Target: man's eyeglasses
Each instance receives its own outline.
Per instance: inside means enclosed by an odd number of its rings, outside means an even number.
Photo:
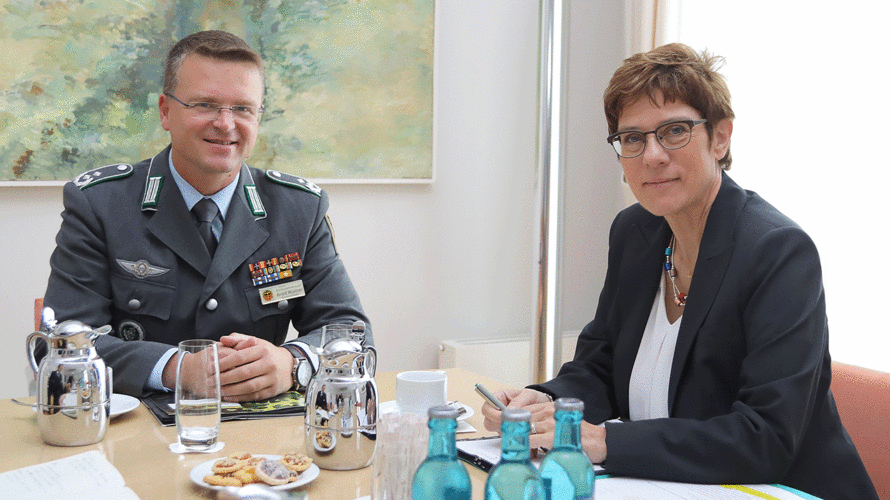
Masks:
[[[164,94],[181,104],[197,115],[204,118],[214,118],[223,110],[228,110],[234,119],[247,122],[258,123],[264,111],[264,106],[236,105],[227,107],[208,102],[195,102],[187,103],[168,93]]]
[[[707,118],[698,120],[678,120],[663,124],[653,131],[644,132],[636,131],[619,132],[608,136],[607,140],[613,147],[619,156],[625,158],[633,158],[642,154],[645,148],[647,134],[653,134],[657,140],[665,149],[674,150],[684,147],[691,141],[691,132],[693,127],[707,122]]]

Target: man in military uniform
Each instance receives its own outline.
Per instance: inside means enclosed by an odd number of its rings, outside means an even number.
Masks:
[[[243,40],[226,32],[204,31],[185,37],[170,50],[165,67],[164,90],[158,101],[162,126],[171,134],[171,145],[154,157],[132,165],[112,165],[84,173],[65,186],[63,221],[54,250],[45,302],[61,319],[77,319],[94,326],[112,325],[115,334],[97,339],[97,351],[114,370],[116,391],[139,396],[153,390],[174,388],[178,341],[192,338],[219,339],[222,397],[234,401],[263,399],[305,384],[316,357],[307,346],[319,344],[321,328],[326,324],[368,322],[336,248],[328,218],[328,195],[312,183],[290,174],[254,169],[244,163],[254,146],[263,109],[264,78],[262,60]],[[295,342],[284,344],[290,322],[300,334]],[[365,333],[365,343],[373,343],[369,328]]]

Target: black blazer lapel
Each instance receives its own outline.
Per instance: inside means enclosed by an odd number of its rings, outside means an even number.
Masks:
[[[614,375],[616,398],[621,409],[629,408],[629,382],[637,354],[657,291],[663,268],[664,250],[670,237],[670,228],[662,217],[654,218],[630,230],[623,253],[624,257],[621,266],[622,278],[617,297],[623,325],[615,342],[614,365]]]
[[[669,415],[673,414],[673,406],[682,374],[699,331],[713,305],[724,279],[732,254],[735,224],[747,199],[746,192],[723,172],[721,187],[709,212],[689,293],[689,300],[685,307],[674,353],[668,397]]]

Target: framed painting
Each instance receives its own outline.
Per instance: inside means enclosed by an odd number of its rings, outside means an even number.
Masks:
[[[169,135],[160,126],[158,103],[166,54],[175,42],[188,34],[205,29],[225,29],[245,39],[262,57],[266,66],[265,112],[250,165],[293,173],[320,182],[431,182],[433,178],[433,64],[434,0],[0,0],[0,37],[3,49],[0,61],[0,182],[4,185],[61,184],[84,171],[114,163],[134,163],[157,153],[169,143]]]

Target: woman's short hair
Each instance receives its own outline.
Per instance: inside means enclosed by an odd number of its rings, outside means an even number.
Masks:
[[[718,71],[724,61],[722,57],[712,55],[705,51],[699,53],[688,46],[680,43],[671,43],[644,53],[638,53],[625,60],[614,74],[604,94],[604,106],[610,134],[617,132],[619,115],[625,107],[646,96],[655,104],[655,93],[660,92],[666,102],[682,102],[697,110],[708,121],[705,125],[711,139],[714,124],[726,118],[734,120],[729,89],[724,78]],[[719,163],[721,168],[728,170],[732,162],[729,148]]]
[[[222,61],[241,62],[249,62],[257,65],[264,82],[264,69],[262,59],[250,46],[247,42],[235,35],[224,31],[210,30],[195,33],[183,38],[172,47],[165,62],[164,73],[163,92],[170,95],[175,91],[178,84],[178,74],[181,64],[185,57],[193,53]]]

